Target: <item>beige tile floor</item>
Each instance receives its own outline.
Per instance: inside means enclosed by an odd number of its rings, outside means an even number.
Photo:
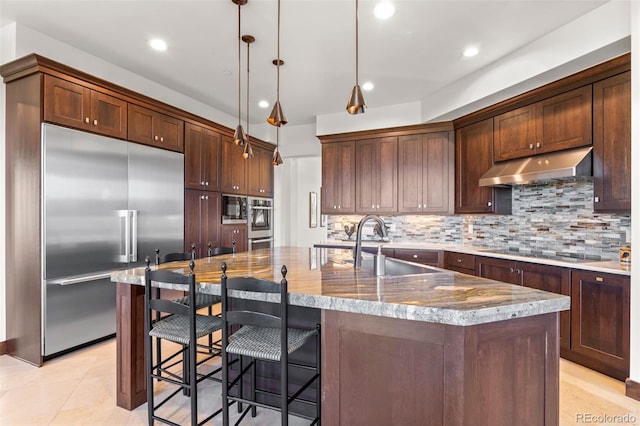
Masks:
[[[0,357],[0,425],[146,425],[146,404],[130,412],[115,406],[115,340],[110,340],[49,361],[41,368],[34,367],[5,355]],[[561,359],[560,388],[560,425],[591,424],[613,424],[614,417],[600,418],[596,416],[629,416],[626,420],[635,420],[625,424],[640,424],[640,402],[626,397],[623,383]],[[207,382],[200,392],[201,407],[214,407],[220,404],[219,385]],[[248,425],[270,425],[279,424],[279,413],[268,410],[261,410],[255,419],[248,418],[242,423]],[[182,424],[188,417],[188,399],[166,407]],[[289,416],[292,426],[309,424],[307,420]],[[221,424],[220,418],[216,418],[212,424]]]

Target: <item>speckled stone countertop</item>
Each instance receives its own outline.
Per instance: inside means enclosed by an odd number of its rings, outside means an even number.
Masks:
[[[281,277],[280,268],[286,264],[291,304],[299,306],[461,326],[466,326],[561,311],[569,309],[570,301],[569,297],[435,268],[436,272],[415,275],[378,277],[366,268],[355,269],[350,261],[352,257],[352,250],[321,248],[278,247],[196,260],[195,265],[196,278],[203,292],[220,295],[221,262],[226,261],[228,277],[252,276],[279,281]],[[144,280],[144,267],[112,272],[111,281],[142,285]],[[246,292],[235,296],[253,300],[276,301],[279,295],[266,296]],[[187,262],[172,262],[159,267],[183,272],[188,271]],[[161,288],[178,288],[160,283]]]
[[[582,259],[553,259],[522,255],[516,252],[502,253],[494,253],[486,247],[481,247],[470,245],[459,245],[428,243],[404,242],[388,242],[366,241],[362,243],[364,247],[376,247],[380,245],[386,248],[426,250],[442,250],[503,259],[558,266],[597,272],[610,273],[628,276],[631,276],[631,265],[621,264],[618,261],[610,260],[593,261]],[[315,247],[346,248],[354,247],[355,240],[328,240],[317,243]]]

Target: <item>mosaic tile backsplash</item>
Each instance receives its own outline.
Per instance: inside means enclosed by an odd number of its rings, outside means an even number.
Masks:
[[[607,260],[618,260],[618,249],[630,244],[631,215],[617,214],[599,214],[593,212],[593,178],[576,178],[569,180],[557,180],[513,187],[512,196],[512,215],[458,215],[446,216],[414,215],[382,216],[389,228],[389,236],[393,242],[424,242],[450,244],[469,244],[492,248],[507,248],[527,254],[535,253]],[[327,216],[328,239],[346,239],[345,225],[356,225],[362,216]],[[368,222],[363,231],[363,238],[374,238],[374,222]]]

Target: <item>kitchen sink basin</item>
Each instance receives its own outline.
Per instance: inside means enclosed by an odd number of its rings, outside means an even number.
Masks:
[[[422,274],[439,273],[444,272],[437,268],[425,265],[402,261],[393,258],[385,257],[385,272],[384,276],[405,276]],[[362,264],[362,269],[369,271],[373,274],[375,274],[374,265],[374,258],[368,257],[363,259]]]

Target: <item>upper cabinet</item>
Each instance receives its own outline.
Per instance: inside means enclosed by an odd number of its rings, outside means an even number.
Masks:
[[[79,84],[49,75],[44,75],[44,120],[50,122],[123,139],[127,137],[127,102],[123,100],[89,88]]]
[[[253,160],[247,160],[242,157],[243,148],[239,146],[236,146],[233,142],[232,138],[228,136],[222,136],[222,161],[221,168],[222,172],[221,185],[222,192],[232,194],[247,194],[247,162]]]
[[[479,179],[493,164],[493,119],[489,118],[456,130],[455,161],[455,213],[511,213],[511,189],[486,187],[479,187]]]
[[[253,146],[254,157],[247,160],[247,169],[248,195],[263,197],[273,197],[273,187],[274,167],[271,162],[272,158],[272,151],[258,146]]]
[[[184,146],[184,121],[150,109],[134,104],[129,104],[128,115],[128,140],[169,150],[183,152]]]
[[[221,135],[213,130],[188,123],[185,126],[184,160],[185,158],[185,188],[198,189],[210,191],[218,191],[220,188],[220,172],[219,167],[221,152]]]
[[[405,213],[420,213],[445,214],[453,212],[453,195],[454,151],[454,143],[451,132],[437,132],[433,133],[408,135],[398,137],[398,212]]]
[[[355,141],[345,141],[343,142],[326,143],[322,145],[322,178],[321,211],[324,214],[349,214],[355,212],[355,171],[356,167],[355,162],[356,154]]]
[[[593,84],[593,139],[594,211],[624,211],[629,212],[631,208],[631,77],[630,72],[626,72]]]
[[[392,213],[397,212],[397,137],[386,137],[356,141],[356,213]]]
[[[591,84],[505,113],[494,117],[494,161],[499,161],[545,153],[589,145],[592,143],[592,116],[591,109],[592,101]]]

